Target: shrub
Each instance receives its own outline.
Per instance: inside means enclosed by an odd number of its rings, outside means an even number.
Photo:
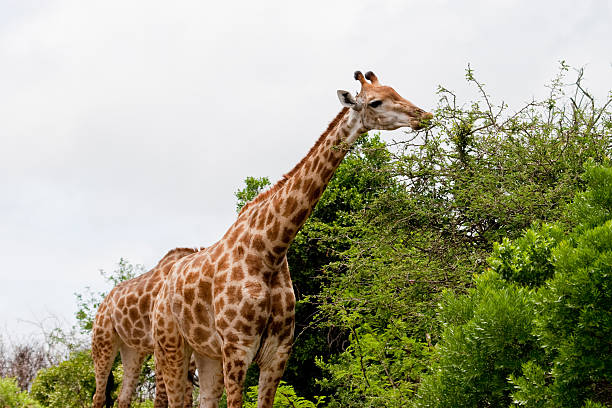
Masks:
[[[5,408],[41,408],[37,401],[30,397],[26,392],[21,390],[15,378],[0,378],[0,407]]]

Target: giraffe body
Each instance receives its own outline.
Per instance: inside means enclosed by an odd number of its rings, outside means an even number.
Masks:
[[[96,381],[96,392],[93,403],[93,408],[101,408],[105,403],[105,394],[108,377],[117,352],[120,352],[124,370],[122,387],[118,400],[118,407],[129,407],[134,392],[137,384],[143,362],[147,356],[153,354],[154,346],[151,325],[152,310],[155,298],[160,290],[163,280],[175,262],[184,256],[197,252],[197,249],[185,248],[177,248],[168,252],[153,269],[137,277],[119,284],[110,291],[98,308],[92,330],[92,355],[94,362]],[[156,374],[156,388],[155,407],[167,407],[167,397],[162,377]],[[185,405],[191,407],[192,381],[187,381],[184,388],[186,396]]]
[[[255,360],[260,368],[258,407],[272,407],[275,393],[291,351],[295,319],[295,298],[286,256],[289,246],[313,209],[350,146],[359,135],[371,129],[394,129],[402,126],[421,127],[421,120],[430,119],[432,115],[421,110],[397,94],[392,88],[381,86],[373,73],[366,73],[369,84],[361,73],[354,74],[363,87],[355,100],[347,91],[337,91],[344,107],[304,158],[274,186],[261,194],[243,208],[236,221],[219,241],[207,248],[178,260],[166,278],[154,305],[153,328],[156,360],[166,383],[170,407],[182,407],[184,380],[190,356],[194,354],[200,378],[200,408],[217,407],[219,398],[225,386],[229,408],[242,407],[242,388],[248,366]]]

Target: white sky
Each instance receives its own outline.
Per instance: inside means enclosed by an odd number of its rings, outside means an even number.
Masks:
[[[544,85],[556,74],[559,60],[587,68],[587,86],[602,98],[612,86],[612,2],[603,0],[500,1],[452,0],[405,1],[233,1],[229,2],[168,1],[1,0],[0,5],[0,265],[0,329],[14,338],[38,329],[21,320],[42,320],[52,314],[71,323],[76,309],[74,294],[86,286],[107,290],[98,270],[112,271],[120,257],[151,267],[170,247],[211,245],[235,219],[235,193],[246,176],[268,176],[275,181],[301,158],[340,109],[336,89],[358,90],[353,70],[374,70],[381,80],[424,109],[434,109],[438,84],[457,91],[460,97],[469,98],[463,75],[469,62],[492,95],[515,106],[545,92]]]

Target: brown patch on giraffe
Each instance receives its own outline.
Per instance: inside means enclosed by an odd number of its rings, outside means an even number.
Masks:
[[[191,287],[190,288],[186,288],[183,293],[183,297],[185,301],[186,304],[191,304],[195,298],[195,289]]]
[[[247,335],[250,336],[252,335],[251,329],[252,329],[251,325],[243,322],[242,320],[238,319],[234,323],[233,327],[239,332]]]
[[[195,283],[196,279],[197,279],[198,275],[195,271],[191,271],[187,276],[185,280],[187,284],[191,284]]]
[[[262,236],[258,234],[257,234],[255,235],[254,235],[251,243],[251,247],[256,251],[260,252],[264,250],[265,248],[265,243]]]
[[[240,315],[250,322],[251,321],[255,318],[256,313],[255,308],[254,308],[252,303],[248,302],[244,302],[240,310]]]
[[[237,311],[233,308],[229,308],[229,307],[225,309],[225,317],[229,320],[227,321],[231,323],[233,321],[237,314]]]
[[[265,224],[265,214],[260,213],[257,222],[258,220],[257,224],[256,229],[261,230],[264,228]]]
[[[201,324],[208,325],[209,323],[208,313],[206,308],[204,304],[199,302],[197,302],[194,307],[193,311],[194,319],[197,322]]]
[[[288,339],[292,336],[292,328],[287,328],[278,336],[278,340],[280,344],[281,343]]]
[[[285,227],[283,231],[282,240],[285,244],[287,244],[293,239],[294,235],[294,230],[291,228]]]
[[[251,275],[255,275],[259,273],[263,267],[263,261],[258,257],[254,255],[250,254],[246,258],[245,262],[247,267],[247,272]]]
[[[312,169],[313,171],[317,171],[318,167],[320,163],[320,159],[319,156],[315,156],[312,165]]]
[[[309,190],[311,186],[314,181],[313,178],[308,178],[304,180],[302,187],[302,192],[306,194]]]
[[[270,224],[271,222],[275,220],[275,218],[272,212],[270,211],[267,212],[266,223],[265,221],[266,226]]]
[[[219,274],[214,277],[215,294],[220,293],[224,290],[227,275],[225,274]]]
[[[245,285],[245,287],[247,291],[252,298],[259,298],[262,292],[262,286],[259,282],[255,281],[248,281]]]
[[[234,265],[231,271],[230,278],[233,281],[240,281],[245,277],[244,272],[241,265]]]
[[[226,252],[217,262],[217,271],[223,271],[227,269],[229,265],[229,256]]]
[[[277,288],[281,286],[281,284],[280,277],[278,273],[274,273],[276,274],[273,274],[269,283],[271,288]]]
[[[226,340],[232,343],[236,343],[238,340],[238,336],[236,336],[236,334],[232,332],[230,332],[225,334],[225,340]],[[229,368],[228,369],[229,371]]]
[[[275,265],[276,263],[276,257],[272,252],[268,251],[267,252],[265,256],[265,259],[268,265]],[[272,271],[268,271],[264,272],[264,279],[269,279],[271,272]]]
[[[209,338],[210,336],[210,331],[207,330],[200,326],[196,326],[193,331],[193,336],[201,341],[202,341]]]
[[[238,304],[240,303],[242,299],[242,295],[241,288],[237,285],[230,285],[226,287],[227,295],[227,299],[229,304]]]
[[[216,313],[219,313],[220,310],[222,310],[225,304],[225,299],[222,297],[220,297],[215,303],[215,308]]]
[[[204,301],[205,303],[210,304],[212,299],[212,290],[211,283],[207,280],[200,280],[198,283],[198,297]]]
[[[221,330],[225,330],[229,325],[229,324],[223,317],[219,317],[216,323],[216,327],[220,329]]]
[[[280,293],[275,293],[277,294],[272,295],[270,300],[271,308],[271,313],[274,315],[279,315],[282,313],[283,305]]]
[[[311,202],[319,199],[321,192],[321,187],[314,184],[313,185],[310,190],[308,195]]]
[[[269,325],[271,335],[274,336],[278,336],[281,331],[283,327],[282,322],[280,321],[275,320]]]
[[[243,225],[239,225],[234,228],[230,237],[229,240],[232,244],[236,242],[239,236],[242,232],[244,230],[244,226]]]
[[[151,300],[150,296],[146,295],[140,298],[138,305],[140,313],[143,315],[149,311],[151,304]]]
[[[295,215],[291,220],[292,223],[298,226],[301,226],[303,221],[306,219],[309,213],[309,209],[308,208],[304,208]]]
[[[261,333],[263,330],[267,322],[267,319],[262,316],[261,316],[257,318],[256,323],[256,332]]]
[[[267,238],[271,241],[275,241],[278,237],[280,229],[280,224],[278,220],[275,220],[273,225],[269,228],[267,229],[266,234]]]
[[[285,217],[289,217],[295,210],[297,208],[298,202],[295,198],[290,196],[285,200],[285,204],[284,209],[282,215]]]
[[[329,167],[326,167],[325,170],[322,171],[321,176],[323,180],[328,181],[331,177],[334,171],[334,169]]]
[[[240,259],[244,256],[245,252],[244,248],[242,245],[238,244],[238,245],[234,247],[233,254],[234,260]]]

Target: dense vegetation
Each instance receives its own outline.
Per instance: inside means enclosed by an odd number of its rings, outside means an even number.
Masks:
[[[353,146],[287,255],[297,296],[296,345],[274,406],[385,407],[482,407],[495,406],[558,407],[596,407],[612,405],[612,162],[612,117],[609,107],[612,97],[599,105],[583,86],[581,70],[572,84],[564,84],[569,68],[562,63],[560,75],[549,84],[550,96],[509,113],[506,104],[495,104],[469,68],[466,77],[480,94],[479,100],[461,104],[454,93],[442,87],[433,125],[400,141],[384,144],[377,135],[365,135]],[[10,371],[10,359],[4,357],[2,376],[18,378],[0,382],[0,406],[88,406],[93,390],[93,366],[86,346],[65,333],[55,333],[52,340],[66,345],[61,359],[48,359],[32,383],[33,370]],[[93,314],[103,294],[84,293],[78,296],[79,331],[88,336]],[[146,362],[136,403],[149,407],[153,389],[153,361]],[[244,189],[236,193],[238,209],[270,183],[266,178],[248,177]],[[107,277],[112,285],[142,271],[122,260],[117,271]],[[253,407],[256,393],[255,370],[248,377],[245,404]],[[112,370],[118,387],[121,376],[120,363]]]

